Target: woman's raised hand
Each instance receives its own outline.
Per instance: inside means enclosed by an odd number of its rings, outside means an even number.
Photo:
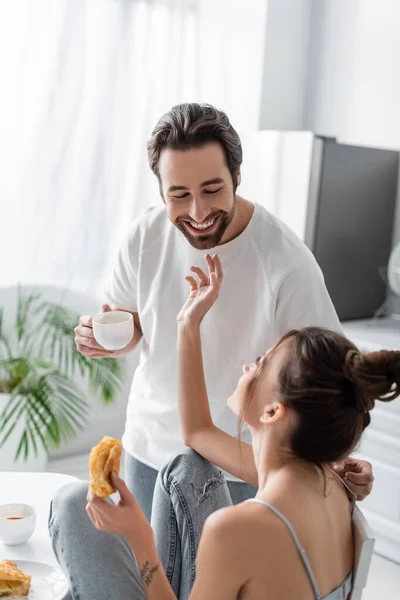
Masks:
[[[192,266],[191,271],[197,276],[198,280],[192,275],[185,278],[188,282],[190,286],[190,290],[189,295],[177,318],[178,322],[183,323],[191,322],[192,323],[200,324],[207,313],[216,301],[219,295],[223,277],[221,262],[217,255],[211,256],[207,254],[205,258],[207,265],[208,275],[200,267]]]

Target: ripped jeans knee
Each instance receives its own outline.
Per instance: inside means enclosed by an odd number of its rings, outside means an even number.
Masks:
[[[189,448],[184,450],[172,459],[160,472],[163,487],[169,492],[171,491],[171,486],[178,485],[182,488],[191,491],[199,504],[205,501],[220,486],[226,484],[226,481],[223,472],[216,466],[208,461],[192,449]]]
[[[222,471],[191,449],[185,449],[176,456],[164,467],[160,470],[156,484],[153,503],[152,523],[156,536],[158,550],[168,578],[177,596],[185,600],[189,597],[196,573],[196,559],[199,542],[207,518],[215,511],[232,504],[230,493]]]
[[[223,472],[219,471],[207,479],[204,484],[196,485],[195,483],[191,482],[194,494],[200,504],[210,497],[210,496],[214,490],[225,483],[225,478]]]

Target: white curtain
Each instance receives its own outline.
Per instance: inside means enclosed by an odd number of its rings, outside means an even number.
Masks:
[[[0,285],[30,284],[53,285],[98,293],[111,264],[120,239],[132,218],[149,206],[160,202],[156,181],[147,165],[146,142],[157,119],[174,104],[186,101],[209,101],[226,110],[237,129],[250,130],[258,128],[262,74],[266,0],[15,0],[0,2],[0,72],[2,77],[0,99]]]

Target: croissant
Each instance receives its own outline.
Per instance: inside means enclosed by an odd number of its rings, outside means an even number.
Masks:
[[[31,582],[31,576],[24,574],[13,561],[4,560],[0,562],[0,597],[9,599],[16,598],[26,598],[29,593]]]
[[[110,437],[104,437],[97,446],[92,448],[89,460],[90,478],[90,487],[95,495],[103,499],[116,492],[116,490],[113,486],[110,479],[110,474],[114,471],[117,475],[119,474],[122,449],[120,441]]]

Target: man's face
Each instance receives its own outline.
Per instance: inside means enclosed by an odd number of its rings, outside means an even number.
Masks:
[[[159,171],[163,196],[165,201],[168,218],[185,236],[191,245],[197,249],[209,249],[218,245],[234,216],[236,203],[231,175],[227,167],[223,151],[219,143],[211,143],[201,147],[181,151],[165,149],[161,153],[159,163]]]

